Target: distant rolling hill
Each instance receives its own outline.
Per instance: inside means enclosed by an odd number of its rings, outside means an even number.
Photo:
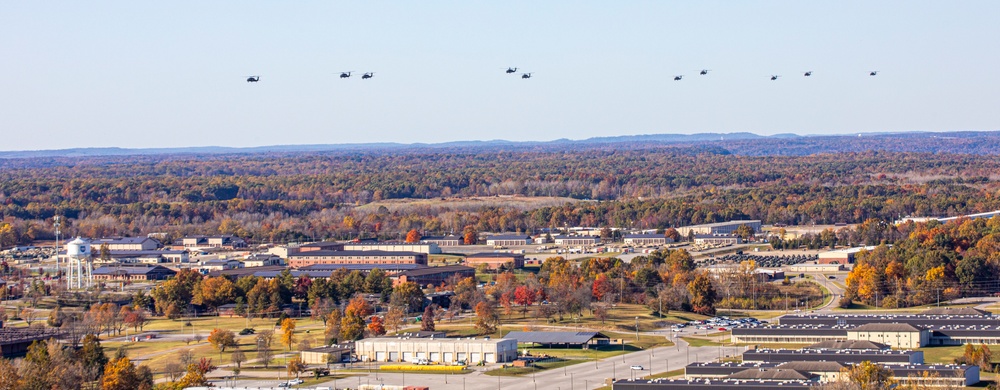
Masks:
[[[112,156],[211,155],[270,153],[359,152],[421,152],[429,149],[500,150],[573,150],[581,147],[592,148],[624,147],[637,148],[671,146],[702,146],[706,152],[716,153],[720,151],[740,155],[808,155],[812,154],[875,151],[974,154],[1000,154],[1000,131],[965,131],[960,132],[935,132],[867,133],[848,135],[811,135],[781,134],[764,136],[746,132],[726,133],[672,134],[654,134],[599,137],[580,140],[562,139],[544,142],[525,142],[502,140],[474,141],[460,141],[430,144],[374,143],[344,144],[284,145],[250,147],[226,147],[218,146],[163,148],[82,148],[29,151],[0,151],[0,159]]]

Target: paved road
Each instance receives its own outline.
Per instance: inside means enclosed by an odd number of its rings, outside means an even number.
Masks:
[[[736,354],[743,351],[745,347],[690,347],[683,340],[677,339],[679,345],[672,347],[665,347],[631,353],[601,360],[583,363],[520,377],[496,377],[483,374],[482,369],[463,375],[453,375],[382,373],[363,374],[356,377],[338,380],[336,386],[340,388],[349,387],[355,388],[360,384],[411,385],[428,386],[433,389],[476,390],[501,389],[545,389],[562,390],[593,389],[604,385],[605,380],[615,377],[627,378],[680,369],[684,367],[688,362],[713,360],[722,355]],[[278,380],[241,380],[236,384],[241,387],[260,387],[277,385]],[[634,365],[643,366],[644,371],[633,371],[628,368]],[[334,386],[334,380],[318,386]],[[213,375],[228,374],[220,370]]]

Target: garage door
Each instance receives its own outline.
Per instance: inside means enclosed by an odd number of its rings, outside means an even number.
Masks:
[[[470,364],[477,364],[482,361],[481,358],[481,354],[477,352],[472,352],[471,355]]]
[[[382,351],[378,351],[380,352],[376,352],[375,357],[376,355],[376,361],[385,361],[386,359],[386,352]]]
[[[453,362],[455,361],[454,357],[454,353],[450,352],[445,352],[443,361],[446,362]]]
[[[495,353],[485,353],[485,358],[483,359],[487,362],[494,363],[496,363]]]
[[[399,353],[397,352],[389,352],[389,361],[391,361],[395,362],[399,361]]]
[[[426,359],[426,353],[424,352],[417,352],[416,355],[417,358],[420,359]]]
[[[429,360],[433,362],[439,362],[441,361],[439,352],[431,352],[430,355]]]
[[[402,360],[406,362],[409,362],[413,360],[412,352],[403,352],[403,358]]]
[[[467,353],[463,352],[458,352],[457,355],[457,361],[466,361],[466,364],[467,363],[471,363],[465,360],[467,359]]]

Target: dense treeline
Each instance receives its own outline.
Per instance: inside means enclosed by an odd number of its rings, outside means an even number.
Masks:
[[[258,242],[365,235],[395,237],[415,228],[427,234],[457,232],[471,225],[478,231],[530,231],[545,227],[569,225],[658,228],[739,218],[761,219],[767,223],[805,224],[856,223],[872,218],[891,220],[903,215],[951,215],[1000,209],[999,185],[990,179],[1000,166],[1000,156],[865,152],[797,157],[739,157],[719,148],[648,146],[625,150],[603,146],[579,150],[487,150],[464,148],[427,150],[194,156],[152,156],[22,159],[0,160],[0,214],[9,232],[0,227],[0,246],[52,237],[51,218],[58,213],[71,219],[64,231],[87,236],[136,235],[162,231],[174,237],[189,233],[235,233]],[[501,201],[478,209],[456,209],[445,206],[395,210],[356,206],[386,199],[414,198],[435,199],[474,196],[547,196],[595,200],[534,209],[508,206]]]
[[[892,241],[892,245],[881,245],[871,251],[863,252],[857,256],[857,263],[847,279],[847,293],[841,305],[849,305],[852,300],[888,308],[918,305],[941,302],[963,296],[981,296],[990,295],[1000,291],[1000,283],[994,275],[1000,274],[1000,218],[995,217],[991,219],[961,219],[942,224],[936,221],[924,224],[907,223],[893,228],[900,239]]]

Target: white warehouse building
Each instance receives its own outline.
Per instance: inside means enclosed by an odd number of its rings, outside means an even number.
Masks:
[[[399,337],[380,337],[359,340],[355,344],[355,353],[361,361],[398,362],[414,362],[421,359],[425,359],[431,363],[452,364],[463,360],[467,364],[476,364],[480,362],[495,363],[513,362],[517,357],[517,341],[513,339],[465,338],[421,338]]]

